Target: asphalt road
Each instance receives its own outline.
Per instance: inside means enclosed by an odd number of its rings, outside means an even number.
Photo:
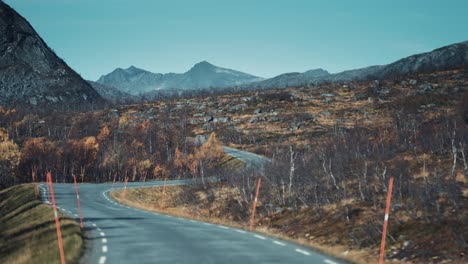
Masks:
[[[111,189],[112,184],[79,184],[80,197],[85,227],[88,235],[87,244],[88,249],[82,263],[192,263],[285,263],[289,264],[298,263],[344,263],[330,257],[320,254],[302,246],[238,229],[173,217],[132,208],[118,203],[109,197],[108,193]],[[54,184],[57,203],[59,210],[79,220],[74,184]],[[41,193],[45,202],[47,198],[47,186],[43,184]],[[163,182],[146,182],[144,186],[159,186]],[[129,188],[142,186],[142,183],[128,183]],[[167,184],[182,184],[182,181],[171,181]],[[123,184],[116,184],[114,188],[122,188]]]
[[[249,152],[243,151],[236,149],[228,147],[223,147],[225,153],[230,156],[237,158],[247,164],[247,166],[250,166],[256,169],[261,169],[263,168],[265,164],[269,163],[270,161],[269,159],[263,156],[259,155]]]

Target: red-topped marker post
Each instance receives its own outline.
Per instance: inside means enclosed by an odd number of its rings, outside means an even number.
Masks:
[[[65,264],[65,258],[63,246],[62,237],[60,227],[59,217],[58,216],[56,203],[54,191],[53,186],[52,177],[50,172],[47,173],[47,178],[52,199],[53,208],[55,221],[57,234],[58,240],[58,244],[60,253],[61,263]]]
[[[253,231],[255,215],[258,199],[259,192],[261,183],[261,177],[259,177],[257,182],[256,191],[255,197],[253,205],[251,218],[250,223],[250,231]]]
[[[163,191],[162,193],[161,204],[160,206],[163,210],[164,206],[165,199],[166,185],[166,176],[164,179]]]
[[[78,209],[80,220],[80,228],[83,229],[84,227],[83,223],[82,212],[80,203],[80,199],[78,187],[75,174],[74,176],[73,174],[75,189],[76,195],[78,207]]]
[[[394,179],[392,175],[389,181],[388,191],[386,203],[386,208],[385,212],[383,229],[382,236],[380,252],[379,264],[383,264],[384,262],[385,246],[387,231],[388,220],[390,211],[391,200],[392,196],[393,184]]]

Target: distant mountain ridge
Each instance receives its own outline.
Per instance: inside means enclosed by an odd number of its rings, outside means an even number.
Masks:
[[[96,83],[106,84],[115,87],[124,92],[135,95],[163,89],[176,89],[183,90],[209,88],[218,88],[236,86],[261,80],[262,78],[238,71],[233,70],[216,66],[206,61],[195,64],[189,71],[182,73],[170,73],[164,74],[151,72],[131,66],[126,69],[118,68],[109,74],[101,76]]]
[[[2,1],[0,1],[0,105],[7,106],[15,106],[28,105],[35,106],[44,105],[51,106],[60,104],[68,107],[75,108],[93,104],[98,104],[104,101],[95,90],[50,49],[28,22],[14,10]]]
[[[164,74],[152,73],[132,66],[127,69],[117,69],[110,73],[101,77],[98,82],[116,87],[122,91],[132,94],[148,94],[155,90],[176,89],[183,90],[215,87],[220,88],[239,86],[245,89],[265,89],[291,87],[326,82],[339,82],[360,81],[376,79],[398,78],[414,74],[464,68],[468,68],[468,40],[439,48],[429,52],[413,55],[386,65],[378,65],[331,74],[323,69],[310,70],[302,73],[296,72],[282,74],[272,78],[264,79],[244,73],[216,66],[204,61],[195,65],[188,71],[182,74],[172,73]]]
[[[278,88],[304,85],[313,83],[330,82],[339,82],[358,81],[376,79],[383,79],[403,77],[413,74],[434,72],[436,71],[468,68],[468,40],[436,49],[430,52],[413,55],[399,60],[390,64],[374,66],[358,69],[345,71],[334,74],[329,74],[323,69],[312,70],[318,74],[309,74],[309,72],[301,73],[290,73],[284,74],[258,82],[245,85],[246,88]]]

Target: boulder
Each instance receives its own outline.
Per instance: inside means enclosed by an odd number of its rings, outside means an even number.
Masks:
[[[205,122],[209,122],[213,121],[213,117],[211,116],[205,116],[204,119]]]

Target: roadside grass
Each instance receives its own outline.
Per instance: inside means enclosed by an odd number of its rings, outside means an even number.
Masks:
[[[32,184],[24,184],[11,187],[0,191],[0,263],[60,263],[60,258],[54,216],[53,210],[49,206],[44,204],[36,197],[35,190],[36,186]],[[78,224],[73,220],[59,213],[65,255],[67,263],[78,263],[83,251],[83,240],[81,231]]]

